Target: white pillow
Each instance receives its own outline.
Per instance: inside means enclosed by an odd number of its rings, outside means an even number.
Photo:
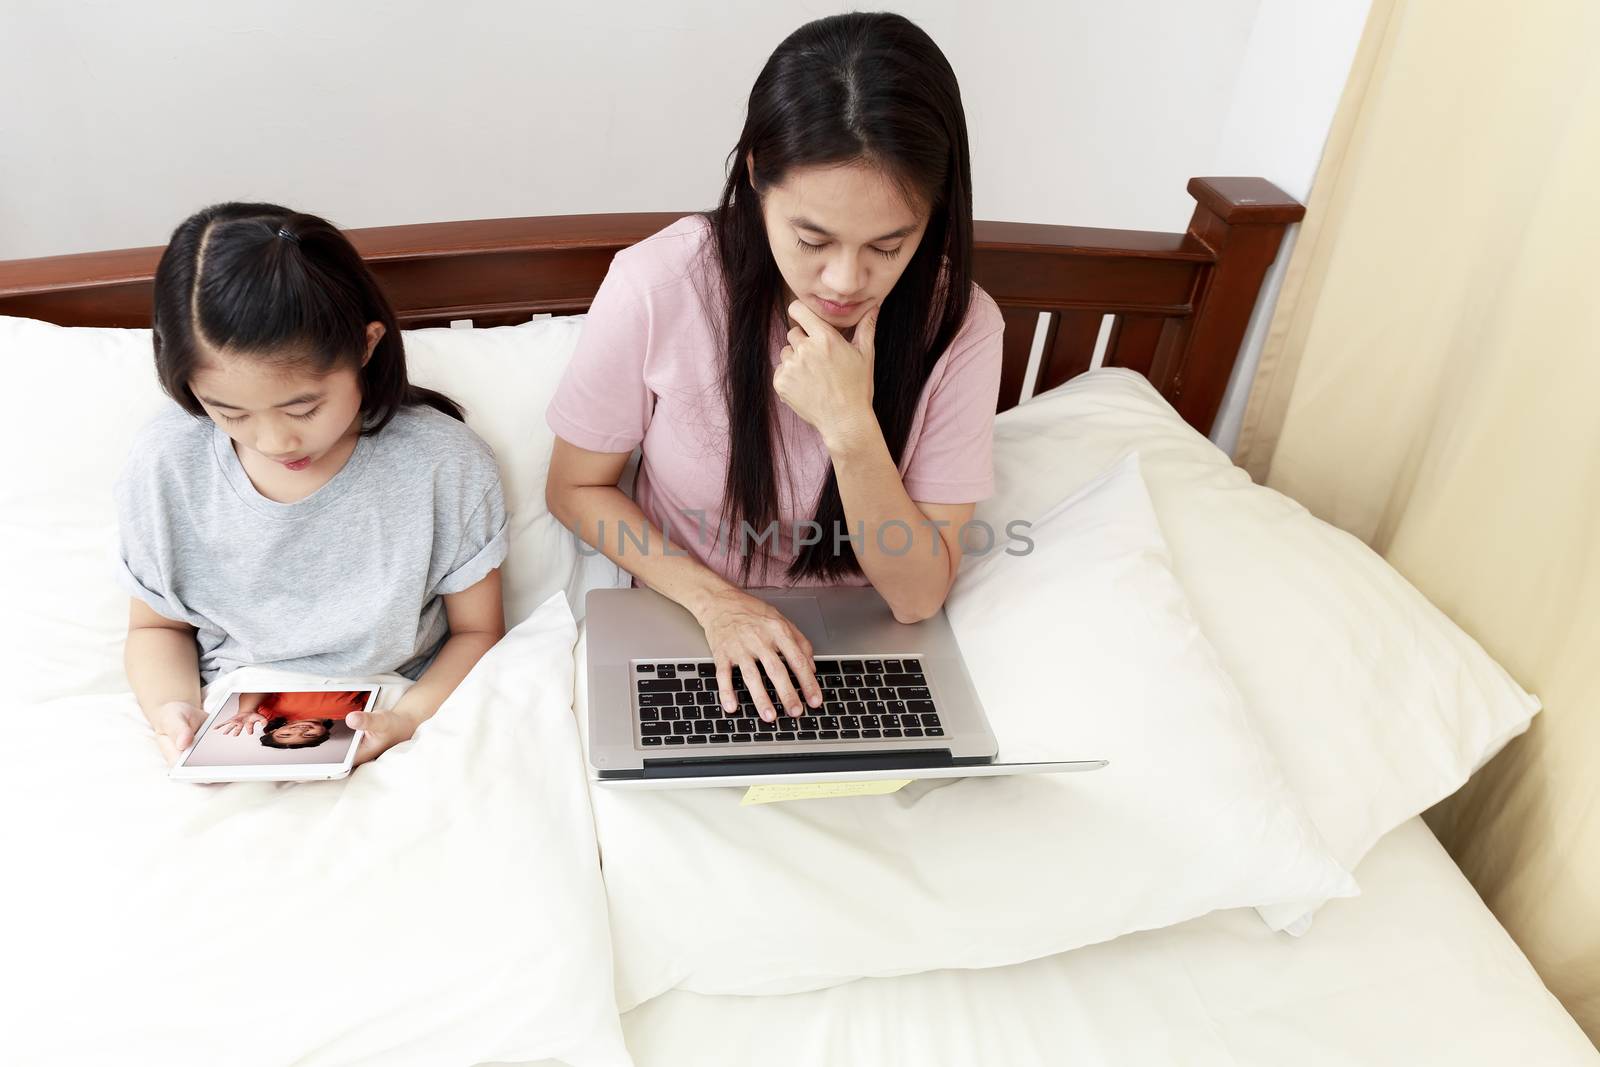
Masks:
[[[556,590],[565,591],[576,619],[582,619],[586,589],[627,584],[618,566],[594,551],[580,556],[578,542],[545,507],[545,484],[555,436],[543,416],[575,347],[585,316],[553,317],[519,326],[478,329],[439,328],[405,331],[409,375],[414,384],[442,391],[464,408],[468,425],[490,445],[499,460],[508,509],[510,549],[502,573],[507,621],[515,623]]]
[[[617,959],[618,1001],[624,1010],[676,986],[703,993],[787,993],[870,976],[1011,964],[1231,907],[1354,893],[1353,882],[1324,849],[1247,720],[1234,689],[1187,610],[1135,463],[1129,461],[1097,480],[1030,532],[1036,548],[1024,557],[996,553],[962,576],[949,601],[949,614],[1006,759],[1107,757],[1110,767],[1089,773],[913,783],[897,794],[740,808],[737,789],[637,793],[592,789]],[[587,721],[585,671],[580,664],[577,712]]]
[[[0,1001],[0,1058],[9,1063],[316,1064],[459,1064],[556,1058],[576,1066],[627,1064],[613,997],[606,915],[570,704],[575,626],[562,597],[556,594],[489,652],[415,738],[337,782],[203,786],[168,781],[149,728],[129,694],[75,696],[37,706],[33,714],[9,716],[0,756],[0,790],[7,812],[6,857],[19,863],[0,884],[0,912],[8,916],[4,965],[16,978]],[[251,668],[228,677],[232,683],[286,676]]]
[[[1482,648],[1360,540],[1314,517],[1297,502],[1259,485],[1177,415],[1144,377],[1126,369],[1092,371],[997,417],[995,440],[996,494],[978,507],[977,516],[1001,529],[1013,518],[1033,519],[1116,460],[1136,451],[1180,581],[1188,594],[1196,618],[1241,691],[1247,710],[1336,857],[1351,870],[1383,835],[1448,795],[1526,726],[1539,707]],[[1272,928],[1303,932],[1319,899],[1262,909]]]
[[[27,398],[0,421],[0,454],[9,457],[0,473],[0,538],[14,564],[8,586],[10,609],[0,614],[0,647],[5,649],[8,704],[23,705],[64,695],[125,690],[122,656],[129,602],[112,573],[117,518],[111,492],[136,430],[169,403],[155,380],[149,330],[75,328],[0,315],[0,365],[15,396]],[[582,317],[548,319],[514,327],[406,331],[408,362],[413,382],[443,391],[466,409],[468,423],[497,452],[508,504],[512,545],[502,571],[508,625],[519,621],[556,590],[565,590],[580,615],[586,588],[620,583],[622,573],[603,556],[579,557],[574,540],[545,509],[544,483],[553,437],[542,416],[582,328]]]

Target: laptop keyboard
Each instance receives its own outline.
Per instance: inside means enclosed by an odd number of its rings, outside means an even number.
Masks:
[[[719,700],[714,662],[707,660],[675,661],[636,661],[633,667],[636,735],[641,747],[656,748],[805,741],[871,742],[880,746],[887,740],[941,738],[946,736],[918,657],[862,659],[848,657],[815,657],[816,676],[823,693],[823,704],[794,719],[784,712],[770,677],[762,676],[769,699],[778,713],[776,722],[763,722],[738,670],[732,672],[740,706],[736,712],[725,712]]]

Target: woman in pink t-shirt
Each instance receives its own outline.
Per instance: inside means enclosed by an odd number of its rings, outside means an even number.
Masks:
[[[731,671],[738,668],[764,719],[775,717],[760,676],[764,669],[790,716],[821,704],[808,641],[779,611],[740,588],[816,584],[872,584],[903,623],[939,612],[961,561],[961,529],[992,488],[992,433],[1001,369],[1002,315],[974,283],[970,167],[964,115],[954,72],[931,38],[900,15],[851,13],[806,24],[779,45],[756,80],[720,204],[705,216],[690,216],[617,255],[593,303],[577,349],[546,416],[557,437],[546,494],[552,514],[647,585],[686,607],[705,629],[725,710],[736,707]],[[616,486],[633,448],[642,454],[633,500]]]

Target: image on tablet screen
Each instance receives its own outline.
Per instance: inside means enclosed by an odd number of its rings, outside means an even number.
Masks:
[[[197,767],[339,764],[344,762],[356,734],[344,721],[350,712],[366,710],[372,690],[341,691],[248,692],[232,694],[197,742],[183,765]]]

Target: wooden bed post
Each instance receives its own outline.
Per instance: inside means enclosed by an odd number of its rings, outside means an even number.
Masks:
[[[1208,429],[1213,423],[1265,275],[1278,253],[1287,227],[1303,218],[1306,208],[1267,180],[1251,177],[1192,178],[1186,187],[1198,202],[1186,232],[1213,252],[1216,262],[1197,277],[1192,315],[1163,339],[1150,373],[1151,380],[1191,425]]]

